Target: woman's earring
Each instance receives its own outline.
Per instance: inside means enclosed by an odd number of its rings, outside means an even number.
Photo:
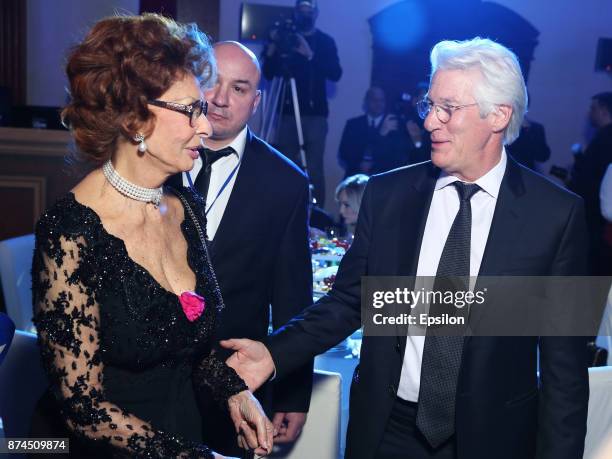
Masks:
[[[138,147],[138,151],[142,153],[144,153],[147,149],[147,145],[145,142],[145,138],[143,134],[139,133],[137,133],[134,138],[134,141],[139,143]]]

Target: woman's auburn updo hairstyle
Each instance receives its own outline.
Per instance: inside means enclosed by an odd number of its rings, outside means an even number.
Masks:
[[[105,18],[97,22],[82,42],[71,50],[66,67],[71,100],[61,113],[63,122],[72,132],[77,148],[76,155],[78,159],[97,165],[107,161],[116,149],[120,135],[132,140],[138,130],[146,126],[149,135],[152,129],[154,116],[149,110],[147,100],[159,98],[176,81],[190,74],[195,76],[204,88],[216,80],[216,65],[209,40],[194,24],[184,25],[157,14],[144,14],[139,16],[121,16]]]

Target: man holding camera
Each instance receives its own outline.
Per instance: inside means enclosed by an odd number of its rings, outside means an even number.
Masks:
[[[323,168],[323,158],[328,127],[327,118],[329,112],[326,89],[326,80],[337,82],[342,74],[335,42],[333,38],[314,27],[319,12],[316,0],[297,0],[294,14],[295,30],[288,34],[284,29],[273,30],[264,52],[263,73],[266,79],[270,80],[276,77],[295,77],[308,174],[314,187],[314,195],[319,206],[324,206],[325,184]],[[281,116],[276,143],[280,151],[298,164],[302,164],[299,151],[299,145],[291,91],[288,86],[281,103]]]
[[[395,112],[387,113],[386,108],[386,98],[385,93],[380,87],[372,86],[367,90],[364,102],[365,115],[347,120],[342,136],[339,151],[339,160],[341,165],[345,170],[345,177],[360,173],[370,175],[385,172],[409,164],[425,161],[429,159],[429,142],[420,125],[411,112],[413,104],[408,102],[416,99],[408,95],[395,105]]]

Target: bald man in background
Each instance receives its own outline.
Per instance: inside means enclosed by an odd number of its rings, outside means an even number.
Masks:
[[[190,172],[173,178],[174,185],[188,186],[190,181],[206,200],[207,228],[212,262],[226,307],[220,317],[215,341],[238,336],[260,340],[267,337],[271,314],[273,328],[277,329],[312,302],[312,276],[308,235],[308,180],[294,163],[252,133],[246,123],[257,109],[261,95],[258,89],[261,74],[257,58],[249,49],[236,42],[220,42],[214,48],[218,66],[218,79],[214,87],[204,93],[209,105],[207,117],[213,128],[213,134],[206,142],[206,149]],[[264,386],[256,395],[262,402],[279,432],[274,443],[289,443],[297,438],[306,419],[312,387],[312,360],[287,377]],[[235,430],[228,416],[215,414],[217,407],[211,397],[203,401],[205,441],[215,450],[230,455],[245,455],[237,447]],[[222,358],[227,350],[217,349]]]

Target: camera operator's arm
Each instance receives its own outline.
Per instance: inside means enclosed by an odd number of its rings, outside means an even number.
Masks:
[[[340,65],[336,44],[331,37],[319,31],[313,46],[309,46],[312,50],[313,54],[311,60],[315,72],[329,80],[335,82],[339,81],[342,75],[342,69]],[[302,40],[306,41],[302,36]]]
[[[396,115],[392,114],[387,114],[384,119],[379,129],[379,133],[382,137],[386,137],[390,133],[398,129],[398,120]]]
[[[411,120],[406,120],[406,129],[413,143],[415,148],[420,148],[423,144],[423,134],[421,129],[419,125],[415,121]]]
[[[304,57],[309,61],[313,60],[314,53],[304,36],[298,33],[296,36],[297,41],[297,45],[294,49],[296,52]]]
[[[262,73],[267,80],[271,80],[275,77],[282,75],[282,67],[279,54],[277,51],[277,45],[273,41],[269,41],[265,46],[263,53]]]

